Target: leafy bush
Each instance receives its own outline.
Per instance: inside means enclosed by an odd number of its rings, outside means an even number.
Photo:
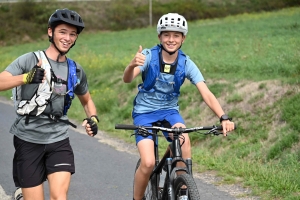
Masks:
[[[75,2],[71,4],[67,2],[59,2],[51,1],[51,3],[45,1],[37,2],[34,0],[26,0],[21,2],[12,4],[0,3],[0,23],[1,29],[6,31],[0,31],[0,45],[8,45],[17,43],[21,43],[39,40],[45,33],[49,17],[57,8],[67,8],[75,10],[83,17],[86,26],[85,30],[89,31],[102,30],[122,30],[146,27],[149,25],[149,8],[148,1],[124,0],[113,0],[109,2]],[[296,6],[300,5],[299,0],[258,0],[234,1],[230,0],[220,1],[212,1],[188,0],[184,1],[180,0],[173,0],[171,1],[165,0],[163,1],[153,1],[152,6],[152,11],[153,25],[164,13],[176,12],[185,16],[188,21],[201,19],[216,18],[243,13],[274,10],[286,7]],[[24,36],[30,37],[24,41]]]

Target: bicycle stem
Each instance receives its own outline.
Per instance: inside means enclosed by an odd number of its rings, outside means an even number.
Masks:
[[[180,144],[180,141],[178,135],[175,135],[174,138],[174,140],[171,144],[172,154],[174,155],[172,155],[174,158],[179,157],[183,156],[182,155]]]

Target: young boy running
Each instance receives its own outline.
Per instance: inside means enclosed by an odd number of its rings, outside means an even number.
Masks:
[[[21,56],[11,63],[4,71],[0,73],[0,91],[8,90],[13,88],[13,95],[17,117],[10,130],[13,135],[15,151],[13,162],[13,175],[15,186],[22,189],[22,194],[18,188],[15,195],[19,200],[23,196],[25,200],[44,200],[44,195],[43,182],[48,180],[50,191],[50,200],[57,199],[66,200],[71,178],[71,174],[75,173],[74,156],[72,148],[70,144],[68,131],[69,125],[76,126],[68,120],[67,112],[76,93],[83,107],[87,117],[82,124],[85,128],[88,135],[93,136],[97,133],[98,129],[97,124],[99,122],[95,106],[88,89],[87,77],[82,67],[76,62],[66,57],[69,50],[74,46],[78,36],[84,28],[84,23],[81,17],[77,12],[67,9],[58,9],[49,17],[47,34],[51,45],[46,49],[42,51],[30,52]]]

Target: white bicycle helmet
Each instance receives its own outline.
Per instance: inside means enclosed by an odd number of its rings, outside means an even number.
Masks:
[[[181,32],[184,34],[182,35],[187,35],[188,29],[188,25],[186,19],[182,16],[176,13],[170,13],[163,15],[159,20],[157,26],[157,30],[158,34],[159,34],[164,31],[176,31]]]

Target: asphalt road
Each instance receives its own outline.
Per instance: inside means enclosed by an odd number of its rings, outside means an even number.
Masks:
[[[101,140],[101,136],[96,138],[92,138],[82,133],[84,130],[71,129],[70,136],[71,145],[74,151],[75,157],[76,172],[72,177],[69,193],[69,200],[132,200],[132,194],[133,175],[136,163],[138,159],[138,155],[117,150],[117,148],[107,144]],[[13,192],[15,188],[12,177],[12,162],[14,150],[12,140],[13,136],[9,132],[10,127],[14,120],[15,114],[11,105],[0,101],[0,187],[0,200],[10,200]],[[233,200],[237,199],[225,192],[219,190],[216,186],[202,182],[200,179],[195,179],[199,190],[201,194],[201,200]],[[49,199],[49,195],[46,181],[45,186],[45,200]]]

